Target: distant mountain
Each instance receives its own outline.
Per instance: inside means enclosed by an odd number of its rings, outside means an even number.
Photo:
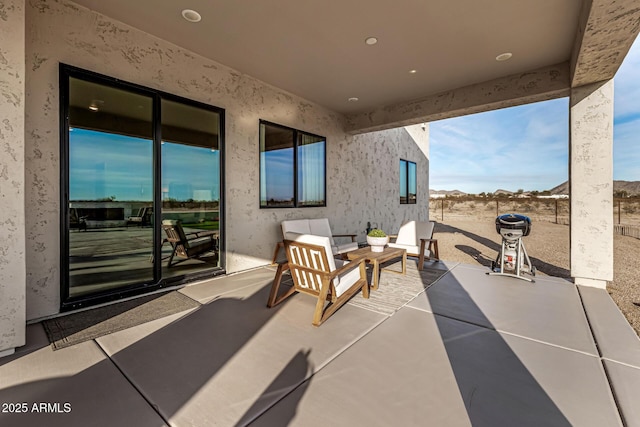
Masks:
[[[626,191],[627,195],[632,196],[636,195],[640,195],[640,181],[631,181],[613,180],[613,190],[615,194],[615,192]],[[569,191],[568,182],[565,182],[549,190],[551,194],[556,195],[568,195]]]
[[[640,181],[631,181],[613,180],[613,189],[614,193],[618,192],[625,191],[628,196],[640,196]],[[429,192],[430,196],[440,197],[449,196],[464,196],[468,194],[458,190],[436,190],[430,189]],[[568,182],[565,182],[549,190],[550,195],[569,195],[569,189]],[[495,195],[501,195],[512,196],[517,193],[503,189],[499,189],[492,193]],[[525,191],[524,193],[529,193]]]
[[[549,190],[549,192],[553,195],[567,195],[569,194],[569,190],[568,181],[565,181],[565,182]]]

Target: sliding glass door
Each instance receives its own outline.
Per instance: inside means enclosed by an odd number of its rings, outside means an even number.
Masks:
[[[62,221],[61,232],[62,266],[62,307],[73,308],[154,289],[195,277],[222,272],[221,218],[222,110],[67,66],[61,66],[61,151]]]
[[[219,140],[220,130],[219,115],[215,112],[169,100],[162,99],[161,109],[162,135],[162,218],[166,235],[167,226],[180,226],[188,242],[193,242],[205,247],[219,247],[220,215],[220,147]],[[173,253],[174,248],[166,241],[162,251],[164,259],[172,259],[163,264],[163,277],[181,276],[187,273],[201,272],[220,265],[219,251],[196,248],[189,253],[185,250],[185,254]]]

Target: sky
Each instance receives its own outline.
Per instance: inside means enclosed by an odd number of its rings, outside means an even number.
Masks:
[[[439,121],[430,123],[430,188],[436,190],[458,190],[468,193],[494,192],[499,189],[514,191],[548,190],[568,180],[568,147],[569,121],[568,98],[554,100]],[[613,170],[614,180],[640,181],[640,77],[640,39],[637,39],[614,78],[614,127]]]
[[[153,157],[151,140],[76,128],[70,133],[69,168],[69,180],[70,200],[97,200],[111,198],[117,201],[153,201]],[[168,197],[179,200],[219,200],[219,152],[207,148],[162,142],[162,187],[163,199]]]

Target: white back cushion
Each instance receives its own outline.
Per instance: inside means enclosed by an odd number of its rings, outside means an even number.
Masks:
[[[408,221],[401,226],[395,243],[398,244],[412,246],[416,246],[417,238],[416,221]]]
[[[335,271],[336,267],[331,248],[329,237],[306,234],[301,234],[289,232],[285,237],[286,240],[291,240],[297,242],[320,246],[322,247],[326,256],[328,264],[327,266],[317,264],[322,262],[322,256],[312,256],[311,259],[304,256],[304,253],[295,247],[289,247],[290,252],[289,257],[293,259],[300,259],[303,266],[310,268],[327,271]],[[299,285],[305,287],[319,290],[321,280],[319,276],[315,276],[315,283],[311,283],[304,275],[297,275],[297,280]],[[335,287],[339,284],[339,279],[338,276],[332,280]]]
[[[287,240],[292,240],[297,242],[320,246],[324,248],[328,263],[329,271],[334,271],[336,268],[329,239],[328,237],[315,235],[311,234],[307,234],[291,233],[291,232],[286,235]],[[319,266],[311,264],[307,264],[306,266],[311,268],[322,269],[326,270],[326,266]]]
[[[301,234],[312,234],[309,227],[309,220],[305,219],[298,220],[288,220],[282,221],[281,225],[283,234],[286,240],[286,233],[291,232]]]
[[[419,246],[419,239],[431,239],[433,234],[434,222],[412,221],[408,221],[401,226],[395,243],[398,244],[413,246]]]
[[[310,234],[328,237],[330,240],[332,246],[336,245],[335,244],[332,235],[331,228],[330,230],[329,222],[327,218],[322,218],[318,219],[312,219],[308,220],[309,224]]]

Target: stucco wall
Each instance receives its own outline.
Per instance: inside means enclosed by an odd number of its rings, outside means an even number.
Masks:
[[[279,222],[286,218],[316,217],[327,216],[336,232],[364,232],[368,219],[391,230],[398,227],[403,218],[426,218],[428,214],[428,162],[424,149],[416,145],[406,128],[352,137],[343,132],[344,120],[342,116],[212,61],[69,2],[68,1],[30,1],[27,10],[26,184],[27,209],[27,309],[30,320],[58,312],[60,279],[59,240],[59,105],[58,66],[61,62],[220,107],[226,109],[226,218],[227,272],[234,272],[266,264],[270,260],[275,242],[280,239]],[[327,207],[302,209],[259,209],[259,183],[258,122],[260,118],[327,137]],[[418,162],[418,205],[399,206],[399,157]]]
[[[12,352],[14,348],[25,344],[25,268],[24,189],[25,185],[24,172],[24,128],[25,76],[23,56],[25,51],[24,28],[24,0],[0,1],[0,81],[0,354]]]

